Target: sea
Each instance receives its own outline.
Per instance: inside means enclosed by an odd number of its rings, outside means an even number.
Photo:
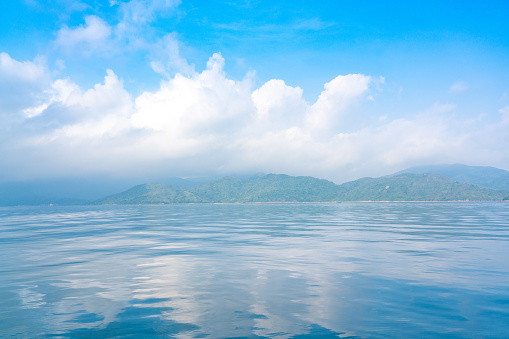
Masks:
[[[0,207],[0,337],[11,338],[509,338],[509,202],[483,203],[466,202],[426,203],[246,204],[209,204]]]

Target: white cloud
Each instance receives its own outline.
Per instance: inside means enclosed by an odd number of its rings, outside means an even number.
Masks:
[[[85,16],[85,24],[75,28],[70,28],[65,26],[60,29],[57,34],[56,44],[68,51],[72,50],[79,46],[83,45],[87,47],[89,52],[90,51],[107,48],[108,46],[106,42],[110,38],[112,31],[111,27],[102,19],[93,15]]]
[[[434,103],[430,109],[425,112],[427,114],[438,114],[447,113],[451,112],[456,109],[456,105],[454,104],[450,104]]]
[[[444,162],[459,162],[508,166],[509,152],[502,142],[507,135],[508,107],[501,109],[500,119],[494,123],[479,118],[476,123],[454,116],[455,105],[434,103],[427,111],[405,118],[393,119],[384,111],[384,119],[369,117],[362,107],[375,104],[369,100],[378,80],[362,74],[339,76],[328,83],[315,103],[308,103],[302,98],[302,88],[289,86],[282,80],[270,80],[257,89],[253,88],[251,74],[241,81],[230,80],[224,71],[224,58],[218,53],[210,57],[205,70],[188,75],[178,74],[162,82],[157,90],[144,92],[134,98],[125,89],[122,82],[113,71],[108,70],[103,82],[85,91],[68,78],[47,82],[47,68],[34,62],[21,63],[4,54],[0,55],[4,74],[24,74],[25,69],[33,74],[24,78],[24,83],[32,81],[44,100],[29,100],[30,106],[19,106],[19,112],[24,111],[24,122],[9,128],[9,140],[0,143],[0,155],[10,167],[2,169],[4,178],[22,173],[26,176],[97,173],[132,175],[152,173],[174,176],[224,174],[243,172],[274,172],[322,177],[340,182],[368,175],[377,176],[421,163]],[[352,123],[352,117],[365,121],[361,128]]]
[[[42,104],[46,95],[43,90],[51,83],[50,75],[45,62],[44,58],[37,58],[33,61],[25,61],[21,62],[11,58],[7,53],[3,52],[0,55],[0,117],[6,119],[9,115],[9,119],[2,122],[4,126],[12,119],[16,120],[19,117],[23,115],[23,110],[33,106]]]
[[[172,15],[176,7],[180,4],[180,0],[132,0],[127,2],[110,1],[110,7],[116,7],[117,14],[104,19],[94,15],[89,15],[84,18],[85,23],[76,27],[63,26],[57,33],[55,45],[68,53],[89,55],[93,53],[99,53],[103,56],[112,56],[128,52],[139,51],[150,54],[157,59],[152,61],[152,67],[157,73],[167,74],[169,67],[171,72],[175,70],[189,75],[194,68],[187,64],[185,59],[180,56],[180,43],[176,39],[176,33],[171,33],[160,39],[151,25],[159,19]]]
[[[37,138],[38,142],[48,142],[62,137],[73,139],[73,141],[95,139],[94,143],[100,141],[100,137],[107,135],[111,137],[128,128],[128,119],[132,113],[133,105],[131,96],[123,87],[122,83],[112,70],[108,70],[103,84],[97,84],[83,93],[78,86],[67,79],[56,80],[52,85],[52,96],[46,105],[46,109],[42,113],[47,113],[41,120],[65,121],[65,123],[57,126],[51,132],[46,134],[46,138]]]
[[[12,80],[25,82],[26,83],[36,83],[46,76],[47,70],[45,65],[42,59],[39,59],[33,62],[28,61],[22,62],[12,59],[7,53],[3,52],[0,55],[0,70],[2,77],[1,76],[2,81]]]
[[[502,122],[504,125],[508,125],[509,123],[509,106],[505,106],[505,107],[499,110],[499,112],[502,116]]]
[[[275,129],[279,130],[285,128],[289,128],[297,126],[302,126],[304,117],[309,107],[307,103],[302,97],[303,90],[299,87],[293,87],[286,85],[283,80],[270,80],[252,93],[252,99],[257,111],[257,123],[265,130],[269,131]]]
[[[450,86],[449,93],[459,93],[468,90],[468,85],[466,82],[462,81],[459,81]]]
[[[115,33],[119,39],[127,39],[133,41],[139,38],[138,32],[142,29],[146,30],[150,24],[155,20],[157,16],[162,16],[167,15],[180,4],[180,0],[133,0],[121,3],[119,6],[119,10],[122,16],[122,18],[115,28]]]
[[[229,150],[251,120],[254,114],[254,106],[251,100],[250,84],[249,80],[238,82],[226,78],[223,68],[224,60],[220,54],[214,54],[207,63],[207,67],[203,72],[192,77],[186,77],[180,74],[168,81],[162,81],[160,89],[154,92],[145,92],[136,99],[136,111],[132,116],[131,120],[133,127],[149,131],[144,141],[148,149],[145,155],[152,157],[151,161],[174,161],[191,172],[196,170],[196,166],[202,167],[204,163],[210,162],[212,172],[217,170],[216,166],[221,166],[218,162],[222,156],[226,156]]]
[[[351,74],[344,76],[339,76],[324,85],[324,90],[320,95],[316,103],[312,105],[311,109],[307,117],[307,123],[310,128],[317,133],[330,135],[330,133],[335,134],[340,132],[340,127],[342,115],[346,112],[346,108],[359,98],[367,91],[372,81],[372,77],[359,74]]]
[[[147,43],[146,38],[150,37],[150,25],[159,17],[164,16],[165,13],[171,13],[173,9],[179,5],[180,1],[176,0],[133,0],[125,2],[110,2],[110,6],[118,6],[118,11],[121,18],[119,21],[110,25],[106,20],[94,15],[89,15],[84,18],[85,23],[76,27],[68,27],[64,25],[58,32],[55,42],[57,46],[68,52],[88,54],[94,52],[116,52],[125,51],[125,48],[119,49],[120,46],[138,49],[151,49],[152,44]],[[178,49],[171,45],[167,47],[170,53],[178,54]],[[172,42],[170,38],[162,40],[163,42],[170,43]]]
[[[154,59],[151,63],[152,69],[157,73],[164,75],[168,78],[175,73],[181,73],[185,75],[195,75],[194,65],[189,65],[186,59],[180,55],[180,43],[175,33],[171,33],[164,36],[153,48],[152,54]]]
[[[130,0],[132,1],[125,2],[121,4],[121,11],[123,15],[123,21],[138,25],[142,25],[153,21],[156,15],[161,15],[158,12],[172,9],[179,5],[182,2],[179,0]]]

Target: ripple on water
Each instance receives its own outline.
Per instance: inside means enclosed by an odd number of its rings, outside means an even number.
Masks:
[[[36,337],[208,337],[212,338],[239,337],[300,338],[315,337],[413,337],[504,338],[509,336],[509,218],[509,205],[500,203],[344,203],[340,204],[260,204],[202,205],[27,207],[0,208],[0,332],[7,336]]]

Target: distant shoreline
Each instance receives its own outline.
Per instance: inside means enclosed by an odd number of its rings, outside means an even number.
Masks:
[[[339,204],[362,203],[509,203],[509,200],[468,200],[446,201],[438,201],[434,200],[426,201],[420,201],[417,200],[413,201],[351,201],[329,202],[208,202],[174,203],[149,203],[127,204],[95,204],[81,205],[84,206],[126,206],[145,205],[149,206],[162,205],[235,205],[274,204]],[[71,206],[69,205],[57,205],[60,206]],[[40,205],[43,206],[49,206],[47,205]]]
[[[125,204],[72,204],[68,205],[64,204],[51,204],[29,205],[1,205],[0,208],[27,207],[55,207],[88,206],[158,206],[181,205],[259,205],[266,204],[274,205],[279,204],[283,205],[300,204],[327,204],[331,205],[338,204],[336,205],[343,204],[388,203],[509,203],[509,200],[480,200],[472,201],[474,200],[467,201],[463,200],[453,201],[438,201],[435,200],[431,201],[352,201],[330,202],[214,202],[170,203],[147,203]]]

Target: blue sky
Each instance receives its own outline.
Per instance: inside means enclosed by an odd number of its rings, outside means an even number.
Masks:
[[[489,165],[509,169],[509,3],[505,1],[394,1],[387,3],[373,1],[200,1],[152,0],[112,1],[29,0],[5,2],[0,5],[0,118],[4,121],[0,138],[0,155],[5,161],[0,171],[4,181],[63,176],[115,175],[129,177],[193,176],[264,172],[312,175],[340,182],[366,176],[384,175],[414,165],[459,162],[472,165]]]

